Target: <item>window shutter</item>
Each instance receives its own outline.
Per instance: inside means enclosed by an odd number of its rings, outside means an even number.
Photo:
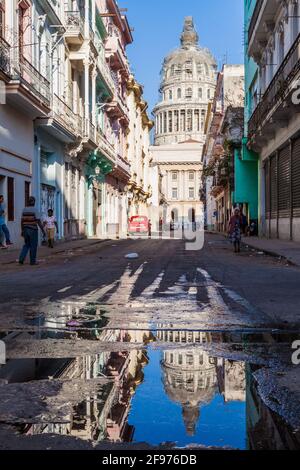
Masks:
[[[300,137],[294,141],[293,145],[292,164],[292,190],[293,210],[293,215],[300,218]]]
[[[276,156],[272,156],[270,162],[270,206],[271,218],[277,218],[277,176],[278,178],[277,171]]]
[[[10,177],[8,177],[7,180],[7,209],[8,221],[14,221],[14,178]]]
[[[290,180],[291,176],[290,161],[290,149],[289,144],[279,152],[279,168],[278,166],[279,173],[278,196],[278,200],[279,218],[290,217],[290,209],[291,205],[290,196]]]

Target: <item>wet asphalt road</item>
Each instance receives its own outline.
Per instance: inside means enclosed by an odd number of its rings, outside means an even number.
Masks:
[[[207,234],[204,249],[200,251],[186,251],[183,240],[137,240],[107,241],[78,250],[68,251],[41,261],[38,267],[10,265],[0,270],[1,301],[0,312],[0,337],[6,341],[8,363],[0,368],[0,448],[80,448],[110,447],[121,441],[125,445],[157,446],[166,441],[183,446],[193,444],[206,447],[253,448],[298,448],[300,442],[300,392],[299,367],[291,363],[291,345],[300,335],[300,269],[273,258],[245,249],[239,255],[235,255],[230,244],[220,236]],[[160,410],[161,434],[155,432],[155,410]],[[138,259],[128,260],[124,256],[132,251],[138,253]],[[200,417],[204,406],[215,418]],[[150,412],[145,414],[145,400]],[[216,409],[222,414],[216,418]],[[19,399],[16,407],[15,396]]]
[[[49,260],[41,260],[41,264],[37,268],[13,266],[7,267],[5,272],[0,271],[1,293],[0,321],[9,316],[14,304],[30,304],[37,305],[42,301],[53,302],[79,298],[94,291],[119,282],[127,269],[132,279],[131,299],[136,298],[161,275],[159,290],[161,292],[173,287],[181,276],[186,276],[188,285],[194,283],[197,290],[197,301],[206,301],[207,291],[203,285],[207,280],[204,276],[209,275],[215,283],[220,283],[223,299],[226,294],[222,288],[229,288],[251,303],[255,309],[249,309],[244,318],[247,325],[252,321],[275,326],[295,329],[300,327],[300,268],[288,266],[271,257],[259,255],[250,251],[244,251],[239,255],[233,254],[231,245],[221,237],[207,234],[204,250],[198,251],[185,251],[184,241],[178,240],[141,240],[107,241],[84,250],[63,253]],[[128,261],[124,256],[131,252],[137,252],[139,256],[138,260]],[[94,296],[94,300],[105,301],[110,297],[103,298]],[[225,303],[233,300],[225,298]]]

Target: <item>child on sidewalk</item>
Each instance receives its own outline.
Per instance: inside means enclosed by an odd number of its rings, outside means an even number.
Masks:
[[[48,246],[50,248],[54,248],[55,230],[58,235],[58,225],[52,209],[48,209],[48,216],[44,221],[44,227],[46,231],[47,236]]]

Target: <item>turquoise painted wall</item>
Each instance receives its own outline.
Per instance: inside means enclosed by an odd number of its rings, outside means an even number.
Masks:
[[[235,191],[233,197],[235,203],[248,203],[250,219],[258,219],[258,204],[259,199],[258,195],[259,181],[259,156],[253,152],[249,151],[247,147],[248,123],[253,109],[251,88],[256,79],[258,68],[255,62],[247,55],[248,43],[248,31],[249,25],[257,0],[244,0],[244,20],[245,42],[245,87],[244,136],[242,148],[235,150]]]
[[[257,160],[241,160],[243,149],[236,149],[234,154],[235,164],[235,182],[234,203],[248,203],[249,207],[249,215],[250,219],[258,219],[258,164]]]

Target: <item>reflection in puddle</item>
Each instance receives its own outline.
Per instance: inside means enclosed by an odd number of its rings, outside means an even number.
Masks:
[[[193,444],[207,446],[243,449],[294,449],[300,446],[299,436],[265,406],[258,394],[251,371],[259,366],[215,354],[213,349],[223,342],[231,345],[238,351],[255,343],[279,344],[284,340],[275,334],[255,334],[217,333],[177,330],[176,325],[158,324],[152,331],[109,329],[107,319],[99,306],[91,304],[84,308],[69,306],[59,315],[45,318],[39,317],[32,321],[32,325],[44,326],[43,332],[25,335],[36,340],[40,348],[37,358],[10,360],[0,368],[0,383],[8,393],[0,395],[0,426],[7,422],[22,436],[38,436],[42,434],[52,434],[74,437],[94,442],[145,442],[155,446],[169,441],[181,447]],[[99,349],[96,354],[85,354],[72,358],[55,357],[55,350],[42,356],[45,340],[75,339],[77,344],[90,339]],[[37,406],[33,410],[28,409],[28,393],[25,384],[32,385]],[[114,350],[99,351],[102,343],[119,346]],[[52,384],[57,381],[57,395],[53,397]],[[15,396],[18,396],[19,409],[15,407]],[[25,337],[24,333],[19,333],[21,339]],[[127,348],[130,342],[134,348]],[[88,386],[98,379],[98,383]]]

